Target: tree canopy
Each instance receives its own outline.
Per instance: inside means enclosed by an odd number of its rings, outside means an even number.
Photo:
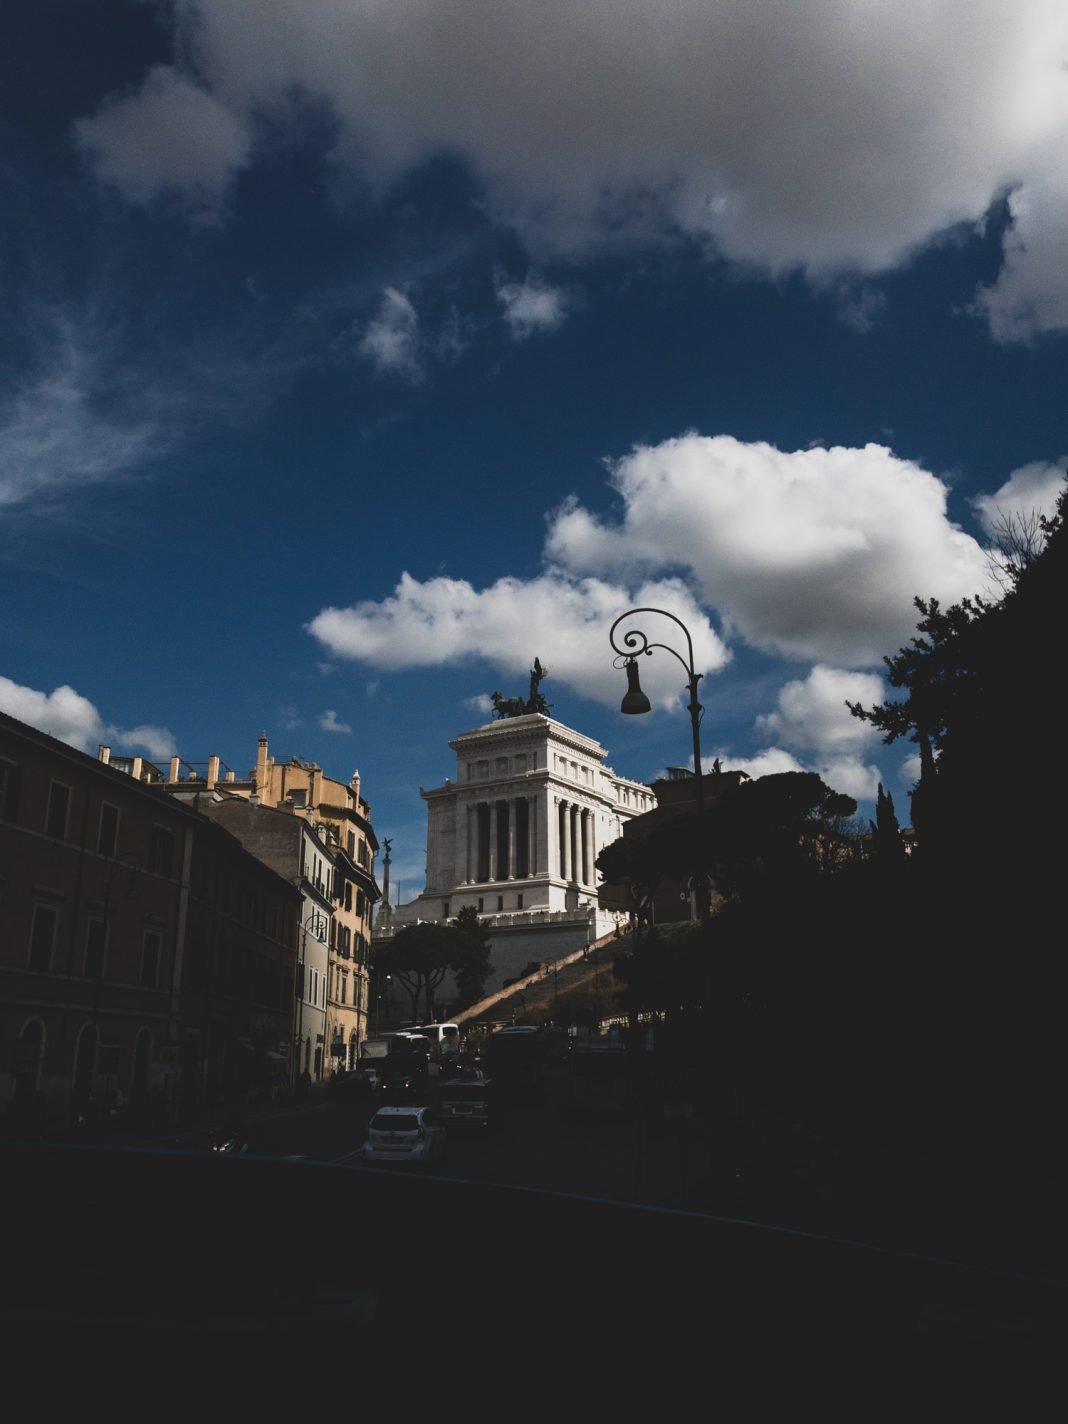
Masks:
[[[1065,527],[1067,484],[1052,517],[1040,520],[1046,543],[1013,564],[1004,599],[989,603],[976,596],[944,610],[936,600],[915,599],[921,615],[916,638],[886,662],[889,683],[904,696],[870,708],[848,702],[850,711],[882,732],[886,744],[906,736],[918,744],[921,758],[920,779],[912,794],[912,820],[921,856],[946,868],[952,862],[976,864],[995,847],[1001,864],[1025,843],[1040,854],[1049,836],[1033,834],[1063,800],[1063,712],[1062,673],[1065,596],[1068,591],[1068,531]]]
[[[423,922],[403,927],[389,940],[376,947],[376,971],[381,974],[391,974],[409,996],[413,1021],[433,1019],[434,993],[450,971],[458,976],[466,972],[476,974],[486,959],[487,950],[483,941],[454,922]],[[420,1000],[425,1005],[424,1013],[419,1012]]]
[[[768,889],[768,885],[837,869],[843,860],[838,851],[851,839],[850,821],[857,811],[857,801],[828,787],[815,772],[791,772],[767,775],[731,789],[707,812],[709,862],[719,892],[734,897]]]
[[[474,906],[464,906],[451,923],[468,937],[469,944],[462,957],[461,962],[453,966],[457,996],[457,1009],[467,1008],[478,1001],[483,995],[486,981],[492,971],[490,933]]]

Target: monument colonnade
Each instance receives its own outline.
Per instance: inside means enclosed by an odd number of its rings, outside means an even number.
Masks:
[[[548,876],[585,885],[595,884],[595,862],[597,853],[596,818],[593,807],[565,796],[523,793],[463,801],[459,806],[458,842],[464,847],[462,884],[481,884]]]

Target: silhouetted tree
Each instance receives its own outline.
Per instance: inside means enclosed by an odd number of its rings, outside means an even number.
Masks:
[[[450,971],[457,974],[482,962],[485,953],[484,945],[453,923],[425,922],[403,927],[392,938],[376,948],[376,969],[380,975],[388,973],[401,985],[410,998],[413,1022],[432,1019],[435,991]],[[420,999],[425,1003],[425,1013],[421,1016],[419,1012]]]
[[[871,855],[879,867],[888,868],[902,865],[905,859],[905,848],[891,795],[885,792],[881,781],[878,786],[875,820],[869,822],[871,834]]]
[[[709,856],[717,889],[724,895],[738,898],[755,891],[766,892],[769,886],[840,868],[841,856],[829,853],[854,839],[849,832],[857,801],[828,787],[816,773],[792,772],[770,775],[740,784],[721,797],[705,815]]]
[[[921,746],[921,778],[912,795],[917,844],[900,907],[901,942],[911,965],[913,999],[900,995],[914,1047],[916,1103],[932,1124],[932,1141],[952,1140],[964,1155],[967,1144],[994,1138],[1000,1162],[1029,1161],[1031,1186],[1040,1180],[1037,1162],[1068,1071],[1060,1021],[1063,972],[1059,939],[1051,930],[1062,918],[1063,839],[1057,822],[1068,793],[1064,745],[1063,651],[1065,610],[1068,605],[1067,485],[1051,518],[1042,520],[1043,549],[1016,565],[1002,601],[965,600],[949,609],[917,599],[920,636],[886,664],[902,699],[867,710],[852,703],[849,709],[882,731],[887,743],[906,735]]]
[[[490,933],[474,906],[464,906],[451,922],[454,927],[467,935],[470,942],[462,957],[461,961],[454,969],[457,998],[457,1009],[463,1009],[477,1002],[483,995],[486,981],[492,971]]]

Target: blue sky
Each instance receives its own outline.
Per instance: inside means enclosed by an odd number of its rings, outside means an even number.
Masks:
[[[934,0],[921,8],[870,0],[623,0],[579,7],[566,0],[397,0],[8,0],[0,14],[0,707],[91,752],[99,744],[249,769],[261,729],[277,757],[299,756],[346,780],[358,767],[379,835],[393,838],[394,884],[407,899],[423,886],[425,816],[419,792],[453,772],[448,739],[490,718],[489,693],[524,693],[537,655],[554,716],[600,739],[616,772],[645,781],[691,753],[681,667],[663,651],[642,662],[654,715],[624,719],[608,631],[615,616],[640,604],[669,609],[690,628],[702,671],[702,753],[753,773],[812,768],[870,812],[881,779],[907,822],[912,746],[885,747],[843,705],[885,697],[882,661],[914,632],[913,598],[995,593],[989,559],[999,520],[1051,509],[1068,459],[1065,388],[1068,317],[1068,10],[1057,0]],[[676,636],[668,619],[634,620],[658,641]]]

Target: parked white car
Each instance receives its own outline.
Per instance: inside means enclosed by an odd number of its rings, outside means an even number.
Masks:
[[[370,1121],[360,1161],[376,1164],[411,1164],[428,1166],[443,1156],[446,1139],[445,1129],[435,1120],[434,1110],[427,1106],[405,1104],[380,1107]]]

